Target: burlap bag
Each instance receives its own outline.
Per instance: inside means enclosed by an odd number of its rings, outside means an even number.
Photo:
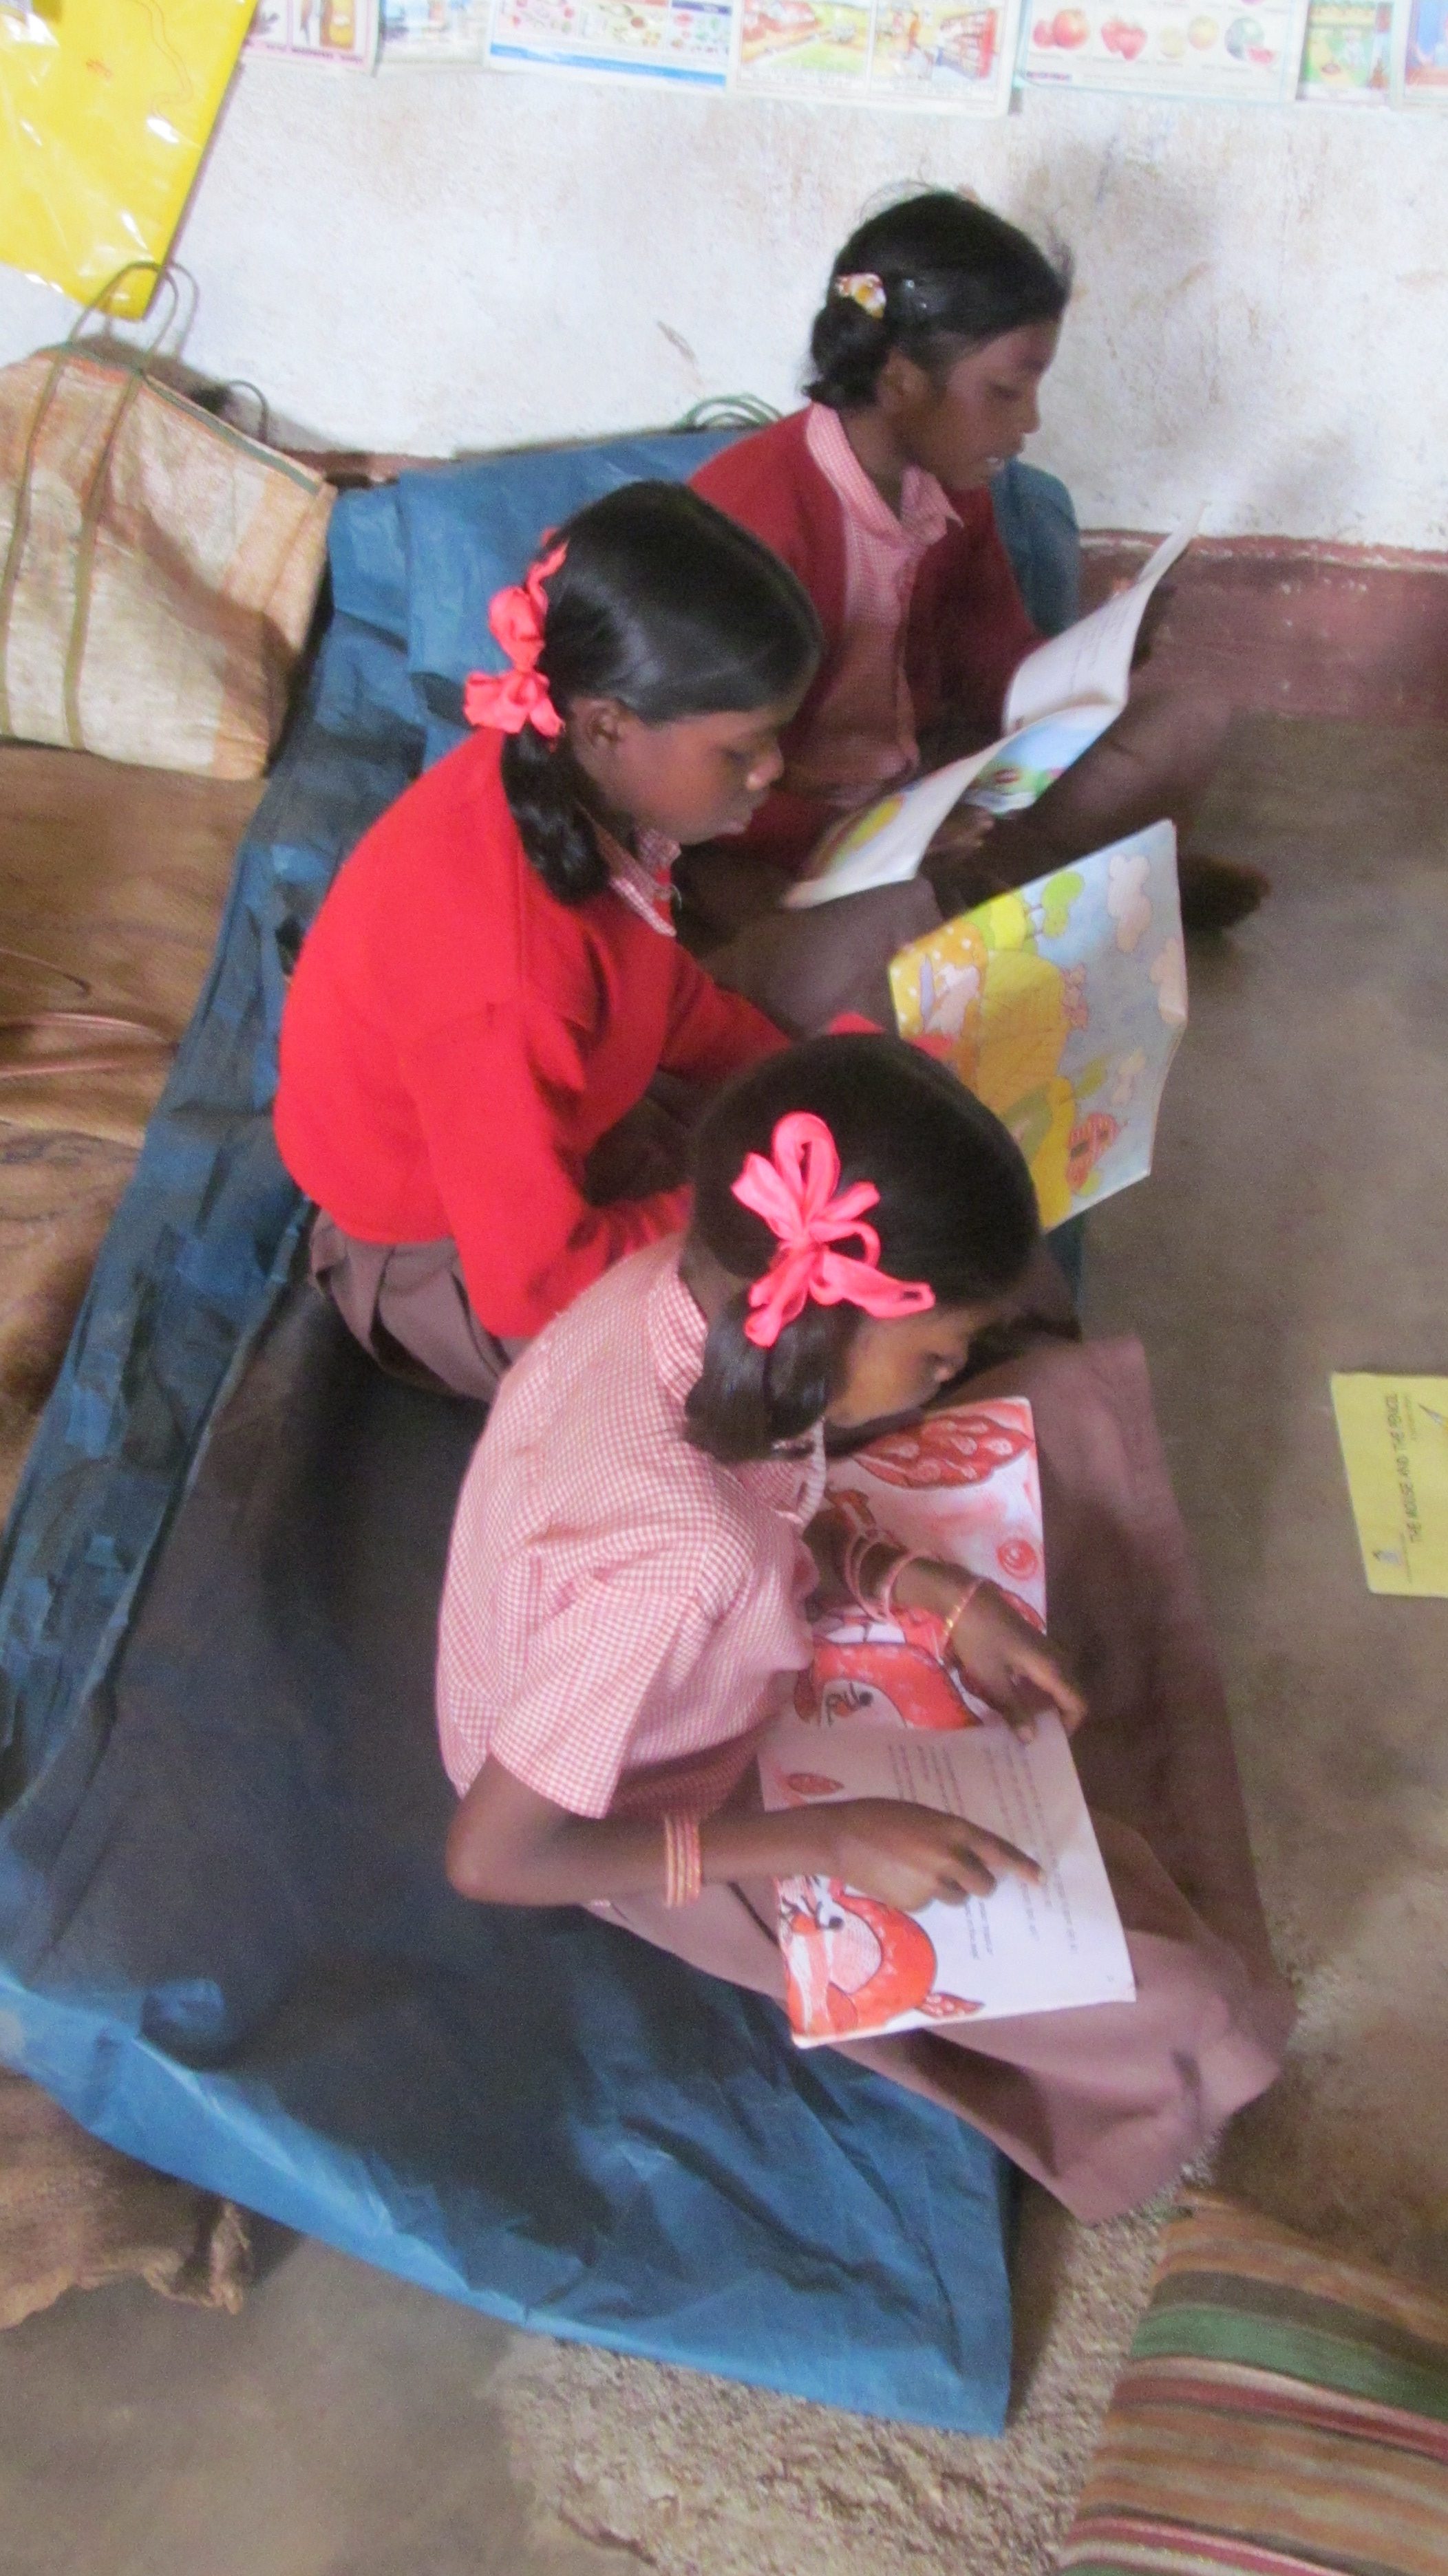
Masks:
[[[209,2192],[152,2171],[81,2130],[58,2105],[29,2081],[0,2068],[0,2331],[19,2323],[72,2289],[96,2287],[116,2278],[138,2277],[165,2296],[234,2313],[241,2307],[252,2269],[247,2214]]]
[[[282,729],[291,674],[307,632],[322,574],[333,491],[321,478],[220,422],[148,373],[151,352],[116,354],[73,339],[0,371],[0,735],[97,752],[118,760],[243,780],[260,774]]]

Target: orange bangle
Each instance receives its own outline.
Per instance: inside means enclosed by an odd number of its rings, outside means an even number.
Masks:
[[[943,1641],[947,1654],[952,1650],[956,1628],[978,1593],[983,1587],[985,1578],[969,1578],[958,1602],[944,1628]]]
[[[697,1817],[668,1814],[663,1818],[664,1846],[664,1904],[671,1909],[695,1902],[702,1893],[702,1859],[700,1826]]]

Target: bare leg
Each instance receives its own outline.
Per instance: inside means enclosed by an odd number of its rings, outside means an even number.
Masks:
[[[1005,887],[1019,885],[1161,819],[1173,821],[1184,843],[1217,763],[1229,718],[1228,707],[1209,697],[1186,692],[1138,679],[1123,714],[1027,812],[999,819],[978,853],[962,855],[947,845],[927,857],[924,868],[946,910],[959,910]],[[1186,850],[1181,863],[1184,920],[1190,928],[1224,929],[1257,908],[1269,887],[1259,871]]]
[[[680,932],[694,954],[704,955],[758,918],[774,910],[791,882],[788,873],[749,853],[716,843],[683,850],[673,875],[680,900]],[[832,817],[822,806],[820,830],[822,834]]]

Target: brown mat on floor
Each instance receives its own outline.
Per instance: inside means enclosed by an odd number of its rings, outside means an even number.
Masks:
[[[260,792],[259,784],[230,785],[111,764],[85,755],[8,745],[0,750],[0,1021],[60,1011],[112,1015],[180,1039],[209,964],[235,849]],[[99,1069],[130,1046],[102,1029],[58,1025],[0,1030],[0,1515],[7,1511],[39,1414],[57,1374],[100,1242],[129,1178],[170,1060],[164,1047],[139,1045],[123,1070]],[[33,2085],[0,2071],[0,2326],[13,2324],[71,2288],[133,2273],[170,2294],[230,2308],[239,2304],[246,2270],[245,2219],[228,2204],[151,2172],[88,2137]]]
[[[261,789],[114,765],[85,755],[10,745],[0,747],[0,952],[0,1020],[71,1010],[116,1015],[178,1038],[187,1025],[210,958],[234,852]],[[58,1369],[101,1237],[127,1181],[170,1060],[160,1048],[140,1046],[124,1070],[46,1069],[62,1032],[0,1031],[0,1499],[7,1509],[41,1405]],[[104,1032],[66,1029],[64,1058],[113,1058],[117,1049]]]

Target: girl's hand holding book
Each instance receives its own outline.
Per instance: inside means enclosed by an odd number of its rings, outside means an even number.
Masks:
[[[984,1581],[976,1588],[950,1626],[950,1653],[971,1691],[991,1704],[1023,1740],[1031,1740],[1039,1714],[1054,1713],[1070,1736],[1086,1715],[1085,1703],[1066,1674],[1058,1648],[1028,1624],[996,1585]]]
[[[855,1799],[814,1810],[809,1819],[809,1840],[819,1837],[819,1851],[807,1860],[808,1870],[843,1882],[875,1900],[914,1914],[931,1902],[962,1903],[972,1896],[989,1896],[1003,1871],[1040,1882],[1040,1865],[1007,1840],[970,1820],[918,1805],[887,1799]]]
[[[1023,1740],[1030,1741],[1039,1715],[1053,1712],[1072,1735],[1086,1714],[1085,1702],[1067,1675],[1059,1650],[1024,1619],[997,1585],[965,1576],[959,1567],[916,1559],[905,1563],[894,1587],[894,1598],[906,1607],[922,1609],[938,1618],[946,1631],[947,1652],[973,1694],[994,1708]]]

